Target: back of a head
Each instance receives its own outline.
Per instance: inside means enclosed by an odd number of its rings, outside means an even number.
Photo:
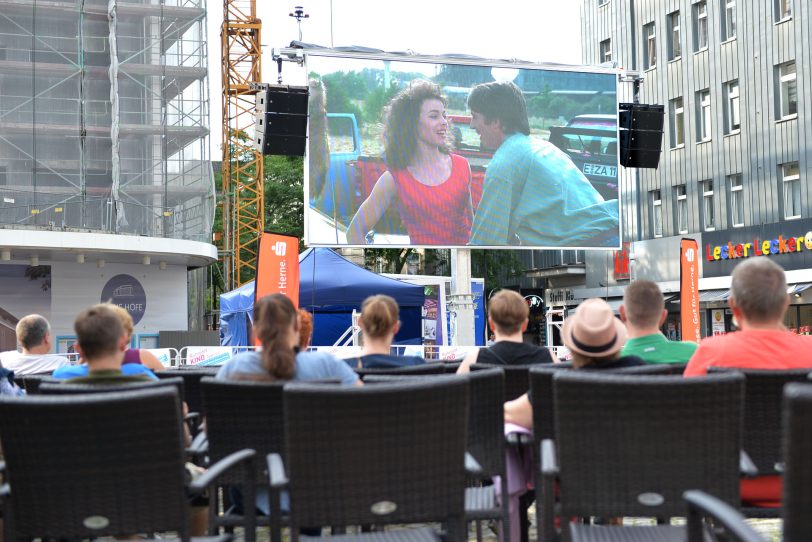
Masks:
[[[120,306],[113,303],[107,303],[106,305],[118,316],[121,322],[125,332],[128,336],[132,336],[134,325],[132,317],[126,309]]]
[[[299,335],[299,347],[302,351],[309,347],[312,335],[313,327],[313,317],[311,313],[304,309],[298,309]]]
[[[77,341],[85,359],[89,364],[99,357],[113,354],[118,351],[120,341],[125,332],[119,316],[112,310],[108,304],[98,304],[87,308],[78,314],[74,323],[74,329],[77,337]]]
[[[366,298],[362,304],[361,325],[366,336],[377,339],[384,338],[393,331],[393,329],[399,320],[399,307],[396,301],[392,297],[385,295],[376,295]]]
[[[524,323],[529,318],[529,308],[525,300],[518,292],[511,290],[501,290],[492,296],[488,303],[489,316],[496,326],[499,332],[505,334],[515,334],[522,330]]]
[[[501,122],[503,132],[507,135],[518,132],[526,135],[530,133],[526,101],[521,89],[512,82],[502,81],[495,81],[478,85],[471,90],[468,100],[468,106],[470,110],[481,114],[489,121],[497,120]]]
[[[664,298],[657,284],[651,281],[643,280],[633,281],[626,289],[623,298],[623,305],[628,322],[634,327],[643,329],[657,327],[664,308]]]
[[[261,341],[263,349],[261,354],[264,367],[273,378],[283,380],[292,378],[295,372],[295,353],[290,343],[291,326],[298,332],[298,312],[289,298],[281,294],[272,294],[258,299],[254,309],[254,329],[256,337]]]
[[[766,258],[752,258],[737,265],[734,269],[731,276],[731,290],[730,294],[735,304],[742,312],[745,318],[752,322],[759,323],[772,323],[782,320],[788,302],[787,285],[784,270],[774,262]]]
[[[45,340],[46,335],[50,332],[50,326],[47,320],[39,314],[32,314],[24,317],[17,323],[16,330],[16,334],[17,340],[24,349],[28,350],[36,347],[42,344]]]

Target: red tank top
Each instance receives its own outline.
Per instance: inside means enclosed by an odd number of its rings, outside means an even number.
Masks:
[[[418,245],[466,245],[470,238],[471,218],[468,212],[470,204],[470,178],[468,162],[462,156],[451,154],[452,164],[450,176],[442,183],[431,187],[419,182],[407,169],[392,171],[398,195],[398,207],[402,221],[408,232],[411,244]]]

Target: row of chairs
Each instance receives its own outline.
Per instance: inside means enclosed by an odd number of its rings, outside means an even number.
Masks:
[[[5,454],[2,503],[8,538],[83,538],[177,531],[182,540],[189,540],[186,492],[198,493],[206,487],[213,497],[221,485],[238,484],[245,503],[252,503],[258,484],[270,488],[272,538],[281,541],[281,527],[289,524],[293,541],[303,527],[369,525],[438,522],[449,540],[465,540],[465,483],[468,476],[482,473],[475,460],[466,455],[469,386],[466,378],[453,377],[355,388],[318,384],[201,381],[209,435],[210,465],[204,476],[185,484],[178,388],[171,382],[137,384],[124,391],[98,391],[78,397],[56,396],[0,397],[0,434]],[[229,407],[215,398],[225,388],[261,395],[261,400],[283,409],[282,430],[274,433],[279,442],[268,444],[269,454],[246,447],[232,453],[221,449],[244,446],[228,442],[222,427],[233,414],[240,421],[254,412],[244,410],[218,418],[211,413]],[[246,505],[242,523],[247,541],[254,538],[254,510]],[[409,532],[413,540],[438,540],[430,528]],[[272,432],[264,423],[252,434],[252,446]],[[290,505],[284,506],[281,490],[286,490]],[[40,391],[47,393],[50,386],[44,383]]]
[[[280,405],[282,385],[278,385],[277,399],[269,399],[268,384],[250,383],[201,382],[202,374],[195,378],[201,391],[201,411],[208,412],[209,424],[216,424],[217,412],[223,413],[222,430],[209,425],[210,439],[210,458],[215,461],[244,446],[253,446],[261,457],[274,448],[280,449],[280,442],[258,445],[254,434],[279,435],[277,431],[263,431],[240,425],[253,423],[255,428],[268,427],[269,419],[281,420],[280,410],[261,412],[252,423],[245,420],[246,414],[255,410],[262,400]],[[504,471],[504,442],[493,438],[494,433],[501,435],[501,402],[513,392],[501,392],[502,385],[494,383],[493,373],[509,375],[521,373],[510,368],[494,369],[477,364],[471,378],[469,400],[470,417],[468,427],[466,448],[480,463],[480,476],[490,476]],[[530,370],[524,369],[525,386],[533,389],[536,432],[534,449],[543,439],[553,438],[556,432],[555,419],[549,414],[559,411],[553,401],[553,382],[556,375],[569,373],[567,364],[556,364],[549,366],[537,366]],[[770,400],[777,395],[788,376],[796,380],[806,378],[806,372],[770,371],[759,371],[747,376],[748,399],[744,403],[762,419],[762,423],[773,428],[780,427],[780,401]],[[469,487],[466,496],[467,518],[472,519],[487,517],[505,518],[506,510],[495,505],[492,487]],[[779,438],[761,437],[764,452],[753,446],[753,455],[762,472],[779,462]],[[681,371],[679,367],[645,366],[638,368],[613,372],[613,376],[624,372],[658,374]],[[363,376],[368,383],[380,383],[393,373],[408,376],[419,376],[411,371],[378,371]],[[213,518],[213,525],[238,525],[246,518],[219,516]],[[265,465],[263,460],[259,467],[254,467],[254,484],[264,483]],[[233,388],[216,400],[215,391],[207,392],[207,387],[216,389],[220,385]],[[751,402],[750,395],[764,397],[763,407]],[[745,427],[745,450],[748,450],[747,421]],[[215,435],[224,435],[223,446],[219,444]],[[247,399],[250,392],[256,392],[258,399]],[[185,377],[195,371],[181,370]],[[595,375],[605,382],[607,374]],[[240,403],[240,398],[246,398],[249,403]],[[761,391],[751,393],[750,388]],[[240,441],[241,436],[250,442]],[[506,489],[500,488],[504,496]],[[485,398],[490,391],[490,399]],[[653,429],[650,434],[657,435]]]

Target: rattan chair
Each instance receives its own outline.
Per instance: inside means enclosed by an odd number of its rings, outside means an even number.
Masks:
[[[399,367],[383,368],[353,368],[362,380],[368,375],[395,375],[412,376],[427,375],[444,374],[446,371],[443,363],[435,362],[431,362],[423,364]]]
[[[253,450],[243,450],[212,466],[196,480],[187,485],[178,393],[173,387],[135,390],[129,393],[100,393],[77,396],[0,397],[0,438],[3,444],[6,472],[2,493],[7,540],[32,539],[94,539],[104,536],[123,536],[174,531],[182,541],[189,540],[189,496],[204,491],[224,470],[244,464],[249,469],[254,456]]]
[[[41,374],[21,375],[19,376],[15,375],[14,380],[18,385],[25,390],[27,395],[35,395],[40,393],[39,391],[40,385],[44,382],[49,382],[54,381],[50,373]]]
[[[812,475],[812,393],[812,384],[789,383],[785,388],[784,431],[783,442],[785,465],[783,494],[784,542],[807,542],[812,539]]]
[[[440,522],[445,526],[446,539],[458,542],[466,541],[465,516],[465,446],[468,404],[468,380],[462,377],[407,379],[402,383],[357,387],[332,387],[293,383],[285,387],[286,463],[279,454],[272,455],[269,464],[273,501],[278,501],[278,491],[288,488],[290,497],[291,541],[296,542],[300,527],[405,524]],[[354,540],[438,540],[438,535],[430,526],[421,528],[341,536],[341,541]],[[281,527],[276,521],[278,516],[272,516],[272,530],[280,531]]]
[[[757,467],[759,475],[782,475],[782,423],[783,391],[786,384],[792,382],[805,382],[811,370],[766,370],[723,368],[711,368],[709,373],[737,371],[745,375],[744,423],[743,430],[743,447]],[[780,517],[782,509],[750,506],[742,505],[742,513],[748,517]]]
[[[788,384],[784,387],[782,396],[783,410],[783,430],[782,441],[784,465],[783,509],[783,542],[807,542],[812,539],[812,490],[812,432],[812,385],[797,382]],[[688,542],[703,542],[699,526],[702,519],[711,518],[717,527],[721,525],[730,540],[745,542],[767,542],[762,538],[747,531],[748,527],[744,522],[744,518],[732,507],[708,494],[694,491],[686,493],[685,498],[689,505],[688,525],[689,531]]]
[[[542,525],[545,542],[561,539],[554,525],[557,517],[573,542],[608,540],[686,540],[685,526],[664,525],[627,527],[631,532],[624,536],[621,527],[568,523],[571,517],[650,517],[662,519],[685,515],[684,491],[695,489],[703,490],[732,505],[738,505],[742,411],[744,377],[740,374],[713,375],[699,379],[687,379],[677,376],[647,376],[591,373],[587,371],[562,371],[554,376],[554,402],[557,440],[544,440],[541,445],[542,487],[536,502],[542,502]],[[557,505],[554,488],[557,481],[559,488]]]
[[[696,490],[686,491],[684,497],[687,507],[687,542],[708,542],[706,523],[710,518],[715,534],[722,536],[713,540],[722,540],[726,542],[768,542],[746,522],[744,516],[734,508],[714,497],[704,492]]]
[[[508,490],[505,457],[504,416],[503,398],[504,394],[504,372],[501,367],[469,373],[469,418],[466,450],[476,459],[482,470],[480,480],[490,480],[498,476],[500,485],[498,497],[495,484],[481,484],[466,489],[466,501],[465,506],[467,518],[476,522],[476,533],[478,542],[482,540],[481,520],[495,519],[500,522],[503,540],[510,541],[510,523]]]
[[[181,377],[184,381],[184,399],[190,412],[202,412],[203,409],[201,396],[200,383],[201,379],[208,376],[215,376],[220,367],[214,366],[182,366],[182,368],[167,369],[159,371],[155,371],[155,375],[160,379],[174,378]]]
[[[284,426],[282,392],[285,382],[225,381],[207,377],[200,381],[208,444],[207,452],[211,461],[216,461],[238,450],[245,448],[254,449],[261,461],[256,462],[252,478],[253,483],[267,488],[268,482],[265,457],[271,453],[284,454]],[[218,514],[220,504],[215,490],[212,496],[209,520],[210,533],[214,534],[221,527],[245,526],[245,513],[253,513],[253,507],[243,501],[243,512],[234,507],[224,510],[224,514]],[[220,478],[221,483],[241,487],[246,483],[244,469]],[[270,516],[260,515],[255,518],[258,525],[270,525]],[[246,532],[245,539],[249,542],[255,539],[255,534]],[[270,514],[278,514],[279,510],[270,510]]]
[[[529,381],[529,370],[534,367],[545,366],[549,366],[553,364],[506,365],[502,365],[483,363],[475,363],[470,366],[471,371],[486,370],[494,368],[501,368],[505,374],[505,388],[504,401],[513,400],[528,392],[530,386]]]
[[[476,540],[481,541],[483,536],[481,524],[483,520],[498,520],[502,529],[502,540],[510,541],[509,501],[507,497],[497,497],[496,485],[490,483],[494,477],[499,476],[499,496],[508,496],[505,456],[504,417],[503,399],[504,395],[504,373],[501,367],[468,373],[467,377],[469,381],[469,417],[466,450],[477,462],[482,469],[466,490],[465,506],[467,519],[476,523]],[[457,378],[451,375],[368,375],[364,382],[371,385],[389,384],[411,380],[424,382],[428,379]]]

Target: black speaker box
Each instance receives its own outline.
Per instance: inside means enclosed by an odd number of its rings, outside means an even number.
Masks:
[[[664,115],[664,107],[660,105],[621,103],[619,107],[620,149],[620,163],[625,167],[648,168],[656,168],[659,162],[662,142]]]
[[[257,93],[254,147],[263,154],[303,156],[305,152],[307,128],[308,96],[308,88],[276,85],[264,85],[262,89]]]

